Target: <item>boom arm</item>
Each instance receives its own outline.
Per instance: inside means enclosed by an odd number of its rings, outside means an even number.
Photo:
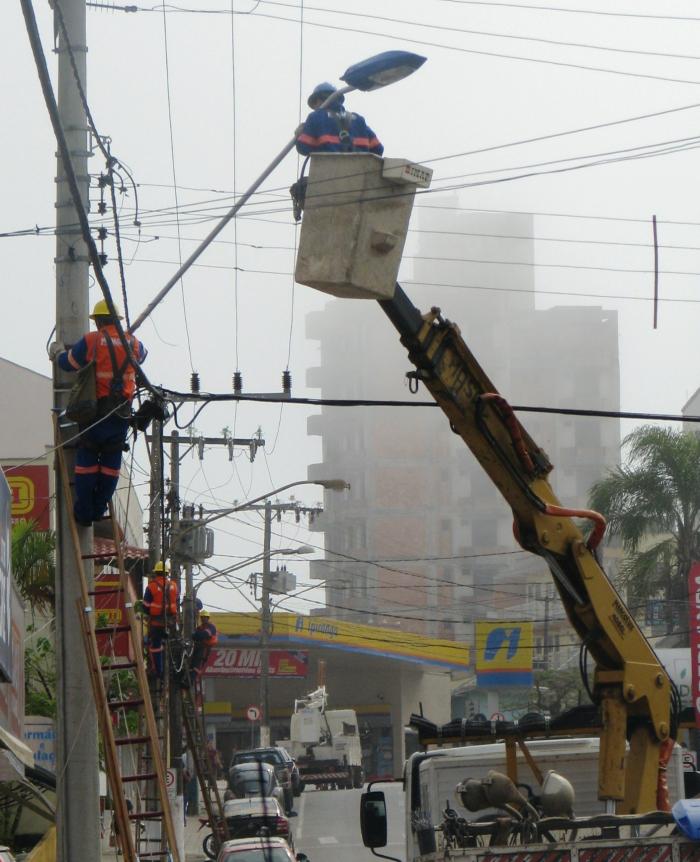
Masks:
[[[639,813],[655,810],[660,748],[670,733],[671,683],[654,652],[596,559],[595,548],[603,534],[605,522],[596,512],[562,509],[547,479],[553,464],[528,435],[467,347],[457,326],[444,319],[437,308],[422,316],[398,284],[393,298],[378,302],[396,328],[416,370],[409,375],[423,382],[448,418],[453,431],[463,439],[513,510],[515,535],[522,548],[545,558],[570,621],[596,662],[593,695],[601,709],[603,725],[599,766],[599,799],[620,801],[619,813]],[[587,543],[571,516],[590,518],[595,526]],[[625,741],[629,734],[630,750],[625,769]]]

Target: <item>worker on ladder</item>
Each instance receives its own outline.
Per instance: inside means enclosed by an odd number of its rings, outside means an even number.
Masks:
[[[337,92],[335,87],[326,81],[316,86],[308,98],[307,103],[312,111],[298,131],[296,139],[296,150],[303,155],[320,152],[368,152],[381,156],[384,149],[380,141],[361,115],[346,111],[343,105],[345,97],[341,92],[328,107],[321,110],[320,106],[333,94]]]
[[[199,624],[192,636],[193,642],[193,650],[190,662],[190,668],[196,680],[196,675],[201,674],[206,667],[212,648],[218,641],[218,633],[215,625],[210,619],[210,614],[208,610],[202,609],[199,615]]]
[[[76,455],[74,516],[79,524],[87,527],[104,518],[119,479],[122,457],[132,418],[131,403],[136,391],[136,368],[129,359],[117,329],[116,322],[123,318],[119,313],[113,318],[105,299],[96,303],[90,316],[98,330],[86,333],[78,342],[68,348],[52,345],[52,355],[64,371],[75,372],[94,362],[97,406],[97,416],[95,422],[80,430]],[[133,335],[125,333],[132,355],[139,365],[145,360],[147,352],[142,344]]]
[[[143,599],[143,608],[147,612],[149,621],[147,638],[148,644],[149,668],[154,675],[162,676],[164,669],[164,641],[168,634],[174,631],[177,619],[179,592],[177,583],[168,577],[169,568],[165,562],[159,561],[154,565],[153,574],[146,588]]]

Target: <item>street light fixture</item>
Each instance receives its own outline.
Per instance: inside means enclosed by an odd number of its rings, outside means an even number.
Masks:
[[[324,108],[331,104],[338,96],[355,90],[370,91],[390,85],[410,75],[424,63],[427,58],[405,51],[387,51],[350,66],[340,78],[348,85],[333,93],[319,108]],[[131,324],[130,332],[134,333],[167,294],[180,280],[184,274],[193,264],[266,179],[294,147],[296,142],[296,134],[265,169],[247,190],[240,196],[235,204],[193,252],[144,310]]]

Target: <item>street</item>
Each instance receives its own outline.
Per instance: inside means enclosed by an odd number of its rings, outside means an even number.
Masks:
[[[307,789],[295,801],[296,816],[292,816],[291,821],[296,853],[305,853],[311,862],[369,862],[376,857],[362,845],[359,822],[360,790],[322,791]],[[400,784],[378,785],[386,794],[389,823],[389,844],[379,852],[402,859],[404,855],[404,817],[403,794]],[[204,862],[205,858],[201,850],[201,842],[206,832],[197,830],[198,824],[196,818],[190,818],[187,830],[187,862]]]
[[[361,790],[318,791],[312,789],[304,791],[296,801],[297,817],[292,819],[296,852],[304,852],[311,862],[367,862],[375,858],[369,849],[363,846],[360,832],[359,815]],[[404,859],[404,812],[402,788],[400,784],[378,785],[376,789],[383,789],[386,795],[389,824],[389,844],[379,852]]]

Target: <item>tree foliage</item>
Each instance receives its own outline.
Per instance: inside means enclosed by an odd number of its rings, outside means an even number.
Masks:
[[[28,640],[25,646],[25,712],[29,715],[38,715],[56,718],[56,661],[55,650],[51,639],[45,636],[33,636],[33,628],[29,627]]]
[[[35,521],[20,520],[14,523],[12,529],[12,570],[13,578],[22,597],[30,606],[43,612],[53,611],[55,603],[55,556],[56,540],[54,532],[37,530]]]
[[[607,517],[609,534],[620,538],[625,556],[619,575],[630,596],[639,599],[661,596],[666,602],[666,627],[669,634],[675,626],[686,636],[688,628],[687,605],[688,575],[691,564],[700,558],[700,438],[694,434],[644,425],[628,436],[623,444],[627,451],[626,464],[611,471],[590,490],[590,505]]]

